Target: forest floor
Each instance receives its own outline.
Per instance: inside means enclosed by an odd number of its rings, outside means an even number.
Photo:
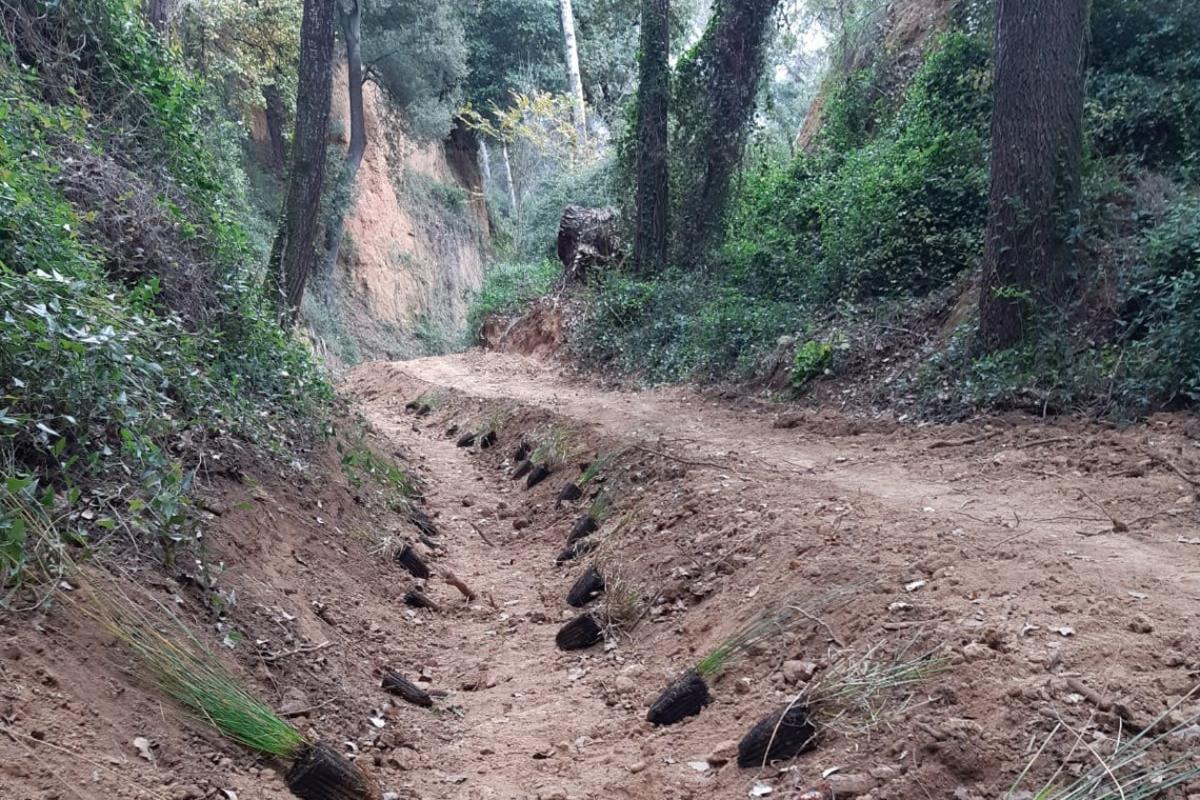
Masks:
[[[706,396],[686,387],[639,391],[603,388],[546,362],[509,354],[475,353],[358,366],[345,382],[387,451],[400,454],[420,476],[440,538],[427,559],[458,576],[477,596],[470,601],[435,575],[426,588],[440,608],[413,610],[400,601],[412,582],[377,544],[414,535],[395,519],[366,510],[319,452],[307,480],[276,474],[214,480],[207,505],[215,515],[210,545],[226,567],[221,582],[240,594],[228,617],[255,652],[233,649],[265,695],[304,729],[350,746],[389,793],[416,798],[689,798],[853,796],[873,798],[1000,799],[1056,728],[1026,789],[1067,761],[1064,776],[1091,768],[1116,738],[1151,722],[1200,682],[1200,515],[1196,502],[1200,426],[1193,416],[1162,416],[1129,428],[1013,416],[927,426]],[[269,766],[203,734],[187,733],[150,693],[129,682],[107,644],[52,613],[34,625],[0,621],[0,796],[6,798],[282,798],[287,793]],[[879,696],[877,727],[852,719],[821,732],[816,748],[794,760],[754,770],[728,763],[733,745],[761,717],[789,700],[815,666],[818,676],[845,657],[886,659],[897,653],[933,653],[943,669],[900,697]],[[559,491],[584,461],[617,452],[601,483],[627,528],[602,550],[605,568],[620,572],[638,611],[602,645],[571,653],[555,648],[555,632],[575,614],[563,598],[592,556],[555,566],[579,506],[555,507]],[[759,612],[783,603],[804,606],[805,618],[736,661],[712,685],[713,705],[683,723],[658,729],[645,721],[647,706],[665,685]],[[570,435],[572,462],[532,489],[509,478],[516,443],[552,426]],[[396,667],[435,692],[433,710],[405,705],[378,690],[382,668]],[[476,430],[488,420],[503,420],[495,448],[457,447],[446,429]],[[423,394],[434,409],[418,418],[404,404]],[[129,744],[141,735],[155,746],[145,757]],[[1168,746],[1198,749],[1187,735]]]

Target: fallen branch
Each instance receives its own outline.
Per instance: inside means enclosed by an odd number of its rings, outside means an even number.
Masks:
[[[469,586],[459,578],[450,570],[446,568],[440,568],[441,577],[448,583],[456,588],[466,597],[468,601],[474,601],[477,596],[475,592],[471,590]]]
[[[1166,466],[1178,476],[1186,482],[1194,486],[1200,486],[1200,479],[1193,477],[1186,473],[1176,464],[1166,457],[1154,451],[1147,451],[1147,454],[1154,460]]]
[[[980,436],[958,440],[941,440],[931,443],[928,447],[930,450],[970,445],[982,442],[992,438],[1000,434],[1000,431],[993,431]]]
[[[467,520],[468,524],[473,528],[484,542],[484,543],[490,547],[495,547],[495,543],[491,542],[481,529],[471,520]]]

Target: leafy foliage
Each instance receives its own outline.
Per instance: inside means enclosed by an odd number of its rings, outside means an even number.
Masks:
[[[203,85],[189,78],[144,27],[138,11],[116,0],[90,0],[84,27],[80,17],[45,17],[51,25],[78,26],[79,57],[97,64],[91,72],[63,71],[48,61],[40,72],[18,62],[15,52],[0,42],[0,91],[7,100],[0,111],[0,352],[0,461],[6,473],[53,491],[55,512],[79,524],[81,540],[100,539],[118,517],[134,533],[155,537],[167,559],[187,534],[186,498],[195,462],[214,438],[236,436],[275,449],[315,432],[333,394],[324,376],[305,349],[277,328],[245,266],[260,260],[232,212],[239,207],[218,178],[237,165],[221,164],[206,144],[201,123],[206,107]],[[145,168],[139,177],[163,189],[163,208],[176,219],[177,234],[207,253],[215,266],[209,291],[214,304],[203,326],[191,326],[161,300],[158,275],[126,275],[121,268],[122,252],[95,232],[102,222],[92,210],[81,214],[63,197],[59,181],[69,148],[82,148],[103,160],[103,146],[121,147],[133,163],[165,164],[166,175]],[[176,446],[186,437],[192,445],[185,463]],[[63,103],[46,103],[45,96],[64,87]],[[0,510],[0,527],[12,526],[13,512]]]

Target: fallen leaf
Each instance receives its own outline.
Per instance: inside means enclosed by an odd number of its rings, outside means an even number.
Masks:
[[[694,761],[688,762],[688,766],[695,771],[700,772],[704,772],[710,770],[710,765],[705,761]]]
[[[769,785],[760,781],[753,786],[749,792],[749,797],[762,797],[773,793],[774,789]]]
[[[1072,627],[1068,626],[1063,626],[1055,629],[1057,633],[1064,637],[1069,637],[1074,635],[1075,631]]]
[[[927,584],[927,580],[920,579],[911,582],[905,585],[904,588],[906,592],[913,592],[923,587]]]

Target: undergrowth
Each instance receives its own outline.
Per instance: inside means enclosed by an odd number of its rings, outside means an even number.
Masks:
[[[561,267],[556,261],[546,260],[531,263],[513,262],[500,262],[487,267],[479,292],[472,297],[467,320],[468,344],[474,344],[480,335],[482,327],[488,318],[519,312],[533,300],[550,292],[555,282],[561,275]]]
[[[1123,417],[1200,401],[1200,60],[1196,55],[1200,18],[1174,0],[1098,0],[1093,5],[1093,35],[1085,123],[1083,269],[1067,303],[1042,312],[1016,348],[988,355],[976,340],[977,319],[970,302],[945,346],[927,300],[951,290],[968,292],[982,259],[991,110],[991,37],[987,25],[963,24],[933,39],[908,85],[898,92],[882,49],[869,66],[849,74],[830,73],[823,91],[822,129],[812,149],[782,158],[775,147],[751,147],[733,200],[723,246],[701,271],[670,270],[650,278],[608,273],[589,289],[585,313],[570,342],[577,358],[589,366],[635,375],[645,382],[747,380],[791,374],[773,386],[808,392],[817,376],[870,365],[872,374],[893,376],[867,394],[879,403],[902,399],[937,415],[960,415],[984,407],[1020,407],[1043,413],[1077,411]],[[912,351],[912,363],[899,370],[895,338],[912,343],[939,334],[937,346]],[[821,345],[845,330],[863,341],[840,341],[837,347],[860,356],[827,360]],[[946,312],[965,296],[947,298]]]
[[[117,527],[156,544],[169,563],[178,545],[189,539],[187,496],[199,471],[220,459],[222,446],[240,440],[281,455],[323,430],[333,393],[324,373],[303,346],[279,329],[259,291],[255,265],[266,261],[241,226],[237,181],[222,178],[241,172],[227,151],[212,150],[206,138],[207,88],[185,72],[142,23],[140,8],[117,0],[89,0],[72,12],[31,2],[5,6],[5,31],[19,14],[33,31],[20,39],[21,50],[0,38],[0,307],[0,473],[49,494],[61,530],[92,547]],[[119,208],[143,183],[155,190],[159,212],[174,220],[170,235],[207,260],[205,279],[181,307],[168,302],[161,289],[170,276],[132,268],[124,243],[102,234],[106,203]],[[125,186],[83,208],[68,202],[61,187],[80,162],[70,154],[85,154],[91,164],[144,164]],[[0,510],[0,586],[11,588],[35,557],[17,537],[14,512]],[[91,71],[75,68],[84,59],[93,64]]]

